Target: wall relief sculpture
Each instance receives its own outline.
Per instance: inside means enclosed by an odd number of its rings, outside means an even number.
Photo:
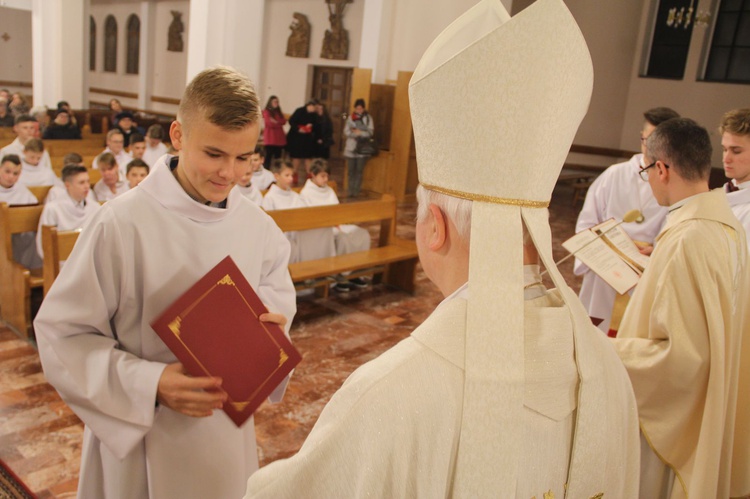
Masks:
[[[291,32],[288,39],[287,46],[286,55],[292,57],[307,58],[309,54],[310,40],[310,24],[306,15],[296,12],[293,15],[293,20],[289,28]]]
[[[170,10],[173,17],[168,29],[168,44],[167,51],[182,52],[184,47],[182,36],[184,29],[184,25],[182,21],[182,13],[178,11]]]
[[[351,0],[325,0],[329,11],[330,29],[326,30],[324,37],[321,53],[321,58],[340,60],[346,60],[348,57],[349,46],[348,31],[343,28],[343,15],[347,3],[351,3]]]

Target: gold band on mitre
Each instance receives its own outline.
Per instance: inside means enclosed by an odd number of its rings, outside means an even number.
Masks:
[[[506,198],[470,193],[441,187],[422,183],[421,185],[426,189],[454,197],[475,201],[497,204],[511,205],[516,206],[534,208],[549,208],[549,201],[541,201],[518,199]]]

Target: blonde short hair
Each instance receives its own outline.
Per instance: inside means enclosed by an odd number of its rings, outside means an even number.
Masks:
[[[205,118],[211,123],[227,130],[239,130],[260,120],[260,105],[254,86],[246,76],[229,67],[215,67],[203,71],[193,78],[185,90],[180,103],[177,116],[180,123],[185,127],[189,128],[190,122],[198,116]]]
[[[738,136],[750,135],[750,109],[746,108],[747,109],[738,109],[732,110],[724,114],[718,131],[722,134],[726,132]]]

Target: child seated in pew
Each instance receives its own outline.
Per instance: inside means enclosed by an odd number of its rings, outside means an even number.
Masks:
[[[167,146],[164,143],[165,133],[163,127],[159,124],[153,124],[148,129],[146,135],[146,149],[142,158],[151,168],[155,165],[158,159],[167,154],[168,150]]]
[[[67,196],[67,192],[64,185],[61,181],[59,184],[55,185],[49,190],[43,203],[48,203]],[[71,165],[85,166],[83,158],[79,153],[72,152],[65,155],[63,161],[63,165]],[[92,190],[90,190],[87,196],[86,201],[90,203],[97,203],[97,201]]]
[[[103,153],[95,160],[101,173],[101,178],[93,187],[95,197],[100,203],[108,201],[125,192],[129,189],[128,184],[125,180],[120,180],[119,167],[114,155],[110,153]]]
[[[260,191],[265,191],[269,189],[271,185],[275,180],[275,175],[270,171],[262,167],[265,160],[265,149],[261,146],[256,146],[253,154],[250,159],[253,170],[253,175],[251,179],[253,187]]]
[[[146,149],[146,144],[145,139],[142,134],[137,133],[133,133],[130,138],[129,149],[129,153],[133,159],[137,159],[142,160],[144,156]]]
[[[87,202],[87,196],[90,190],[89,175],[86,167],[77,165],[66,165],[62,171],[62,179],[65,186],[67,195],[52,202],[46,203],[40,217],[39,225],[36,237],[36,245],[39,256],[43,257],[41,231],[42,225],[56,226],[60,231],[80,229],[100,207],[99,203]]]
[[[333,189],[328,185],[330,170],[327,161],[319,158],[313,160],[310,170],[312,177],[308,179],[300,192],[300,196],[307,206],[322,206],[339,204],[339,200]],[[333,228],[336,255],[346,254],[370,249],[371,241],[369,232],[365,229],[353,224],[345,224]],[[351,290],[352,286],[365,287],[369,284],[365,279],[359,278],[349,279],[341,278],[335,287],[337,291],[345,292]]]
[[[129,163],[128,162],[126,177],[129,189],[135,188],[140,182],[146,178],[150,171],[149,165],[141,159],[135,159]]]
[[[291,162],[287,160],[275,159],[270,167],[276,181],[271,186],[263,199],[262,206],[265,211],[304,208],[305,204],[298,193],[291,189],[294,182],[294,168]],[[335,248],[332,228],[324,228],[285,233],[292,244],[292,253],[290,257],[290,263],[334,256]]]
[[[36,186],[61,185],[62,183],[51,168],[44,166],[41,160],[44,154],[44,147],[43,142],[39,139],[33,138],[28,140],[24,146],[23,152],[23,156],[21,160],[22,166],[22,171],[18,181],[25,186]]]
[[[239,192],[259,206],[262,204],[263,196],[259,190],[254,187],[251,180],[254,172],[253,162],[249,161],[245,171],[238,181],[235,187]]]
[[[0,202],[4,202],[10,206],[39,204],[37,198],[29,191],[27,187],[19,183],[18,180],[22,170],[21,161],[18,155],[10,154],[2,157],[0,164]],[[12,234],[12,250],[14,260],[29,269],[38,268],[42,265],[41,258],[37,255],[34,232]]]

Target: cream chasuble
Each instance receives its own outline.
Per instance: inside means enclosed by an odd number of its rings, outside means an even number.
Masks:
[[[614,344],[629,373],[636,396],[642,432],[654,451],[676,475],[670,498],[727,498],[750,494],[750,391],[747,379],[750,375],[750,352],[742,337],[749,327],[750,280],[744,231],[730,210],[723,192],[718,190],[694,196],[669,214],[650,262],[629,304]]]
[[[208,418],[192,418],[155,404],[158,381],[166,365],[177,360],[148,324],[226,255],[231,256],[268,309],[288,317],[287,332],[296,309],[294,289],[288,271],[289,245],[274,222],[258,207],[234,190],[230,191],[226,209],[205,206],[191,199],[173,177],[165,155],[140,186],[105,204],[84,229],[72,253],[44,302],[34,324],[46,377],[86,425],[79,488],[79,498],[169,498],[194,499],[242,497],[248,476],[258,467],[253,418],[239,428],[219,409]],[[270,400],[279,400],[287,383],[281,383]]]

